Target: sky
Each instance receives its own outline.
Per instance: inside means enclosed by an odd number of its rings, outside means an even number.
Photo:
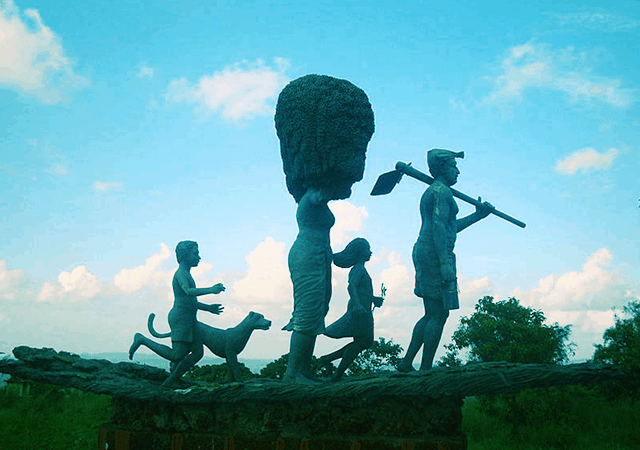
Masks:
[[[488,294],[500,301],[515,296],[523,305],[544,311],[548,324],[572,325],[573,361],[588,359],[626,302],[640,299],[638,227],[640,218],[640,1],[523,2],[323,1],[95,1],[1,0],[0,11],[0,351],[8,353],[16,346],[48,347],[78,353],[127,352],[134,332],[145,332],[148,313],[156,313],[156,329],[168,330],[166,316],[172,305],[171,279],[177,267],[174,250],[179,240],[197,240],[203,261],[191,272],[200,288],[223,282],[226,292],[198,299],[226,306],[220,317],[201,311],[198,319],[218,328],[234,327],[251,311],[261,312],[274,323],[270,331],[256,331],[240,358],[275,359],[288,352],[290,334],[281,330],[292,314],[292,287],[285,260],[297,233],[294,201],[286,189],[273,118],[277,96],[288,82],[312,72],[347,79],[367,92],[375,114],[376,130],[368,146],[365,173],[348,200],[329,203],[337,219],[330,238],[335,252],[359,235],[370,241],[374,257],[366,264],[377,294],[383,282],[388,291],[384,305],[375,311],[376,334],[407,347],[415,321],[423,314],[422,300],[413,295],[414,270],[410,252],[420,230],[419,199],[427,185],[407,176],[388,196],[369,196],[377,177],[402,161],[426,172],[426,151],[434,147],[466,152],[456,189],[482,199],[527,224],[524,230],[493,215],[460,233],[456,245],[461,308],[451,313],[441,341],[446,345],[462,317],[471,315],[478,300]],[[333,268],[333,293],[327,325],[346,311],[348,269]],[[315,356],[330,352],[349,341],[318,337]],[[459,200],[460,218],[475,210]]]

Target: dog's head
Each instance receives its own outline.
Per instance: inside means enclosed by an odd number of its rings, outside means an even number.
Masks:
[[[263,314],[258,313],[251,311],[249,314],[249,318],[251,319],[254,329],[267,330],[269,329],[272,323],[271,321],[264,318]]]

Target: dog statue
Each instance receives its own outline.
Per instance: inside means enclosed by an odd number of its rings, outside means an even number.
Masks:
[[[214,354],[222,358],[226,359],[229,377],[229,381],[242,382],[242,377],[238,365],[237,356],[245,347],[253,331],[257,329],[262,330],[268,330],[272,322],[264,318],[262,314],[251,311],[240,324],[234,327],[225,329],[218,329],[198,321],[196,326],[197,330],[197,335],[201,337],[205,346]],[[148,329],[151,335],[157,338],[166,338],[171,336],[171,333],[158,333],[154,328],[153,323],[155,318],[155,314],[151,313],[148,319]]]

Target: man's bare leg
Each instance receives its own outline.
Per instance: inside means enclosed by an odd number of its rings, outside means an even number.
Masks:
[[[410,344],[404,357],[397,367],[397,371],[407,373],[415,370],[412,365],[414,359],[424,342],[425,328],[428,318],[426,314],[416,323],[414,327]]]
[[[449,315],[449,311],[444,309],[442,301],[430,298],[425,298],[424,301],[426,311],[429,318],[424,328],[423,342],[424,342],[422,358],[420,369],[422,371],[431,369],[433,362],[443,331],[444,326]]]

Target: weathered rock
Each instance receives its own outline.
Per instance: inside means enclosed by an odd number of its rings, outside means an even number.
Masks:
[[[105,360],[86,360],[76,355],[47,348],[41,349],[17,346],[13,354],[21,360],[0,359],[0,372],[31,380],[70,387],[93,393],[106,394],[131,400],[156,400],[164,403],[187,404],[217,404],[262,401],[280,402],[339,401],[356,398],[370,398],[378,396],[407,399],[422,399],[448,397],[462,398],[469,396],[515,392],[528,388],[578,384],[585,385],[595,384],[607,380],[624,378],[624,372],[612,365],[588,363],[565,365],[490,363],[404,374],[395,372],[387,372],[358,377],[350,377],[338,382],[322,382],[315,385],[303,385],[268,379],[257,379],[242,383],[198,383],[180,391],[161,386],[168,374],[165,370],[140,364],[124,362],[115,364]]]

